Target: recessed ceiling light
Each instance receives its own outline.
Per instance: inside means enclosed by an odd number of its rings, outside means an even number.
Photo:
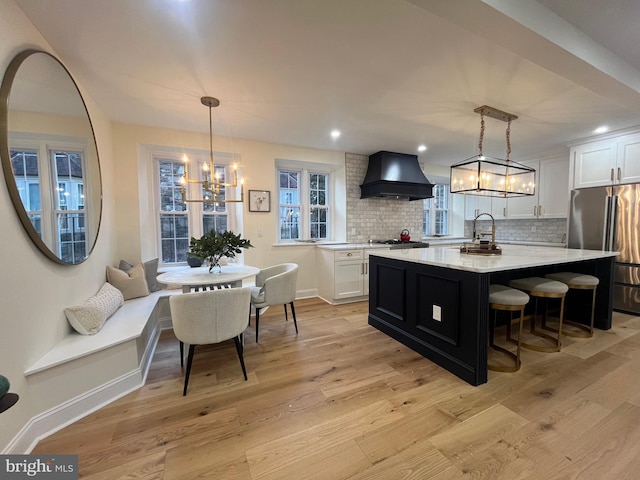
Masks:
[[[594,131],[594,133],[598,134],[607,132],[610,129],[606,126],[598,126]]]
[[[339,130],[335,129],[333,130],[332,130],[330,134],[333,139],[335,140],[340,137],[341,133]]]
[[[423,144],[419,145],[417,149],[419,152],[423,152],[427,150],[427,146]]]

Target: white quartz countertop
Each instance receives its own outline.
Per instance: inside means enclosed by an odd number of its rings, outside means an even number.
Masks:
[[[389,249],[390,245],[386,244],[381,244],[371,243],[373,244],[365,243],[337,243],[333,244],[329,243],[323,243],[321,244],[317,244],[317,248],[331,250],[343,250],[368,248],[375,249]]]
[[[370,255],[447,268],[480,273],[486,273],[518,269],[543,265],[552,265],[617,256],[619,252],[605,252],[597,250],[589,250],[510,245],[502,245],[502,255],[477,255],[460,253],[458,247],[440,247],[416,249],[381,250],[369,253]]]

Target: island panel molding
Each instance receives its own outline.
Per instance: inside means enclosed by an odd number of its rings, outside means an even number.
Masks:
[[[460,253],[458,249],[440,248],[371,251],[369,260],[370,270],[369,324],[471,384],[478,385],[488,382],[487,363],[490,284],[507,284],[511,279],[538,276],[567,269],[599,278],[595,311],[595,327],[605,330],[611,328],[615,252],[506,245],[501,256],[476,256]],[[574,307],[574,321],[582,322],[590,321],[590,313]],[[535,302],[529,302],[527,313],[531,313]]]
[[[271,212],[270,203],[270,191],[266,190],[249,190],[249,212]]]

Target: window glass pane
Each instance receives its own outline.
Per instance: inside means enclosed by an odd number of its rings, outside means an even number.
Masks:
[[[59,236],[58,241],[60,257],[63,261],[70,263],[80,263],[86,256],[85,236],[84,227],[84,213],[58,213],[58,228]]]
[[[182,199],[180,179],[184,174],[184,162],[163,161],[159,161],[159,177],[160,207],[161,211],[166,212],[174,211],[177,212],[187,211],[186,204]]]
[[[164,263],[172,263],[186,261],[186,252],[188,248],[188,244],[190,239],[188,233],[188,214],[161,214],[160,218],[162,261]]]
[[[299,220],[300,222],[300,208],[296,207],[280,207],[280,235],[281,239],[300,239]]]
[[[10,154],[15,181],[22,202],[27,212],[38,211],[41,209],[40,198],[41,198],[39,172],[36,151],[22,150],[11,150]]]

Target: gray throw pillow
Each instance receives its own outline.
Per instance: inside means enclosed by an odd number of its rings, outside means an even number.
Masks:
[[[149,292],[153,292],[157,291],[161,289],[161,287],[158,283],[156,278],[158,274],[158,265],[160,259],[156,258],[143,263],[144,268],[145,272],[145,276]],[[128,272],[134,266],[123,260],[121,260],[119,264],[119,269]]]

